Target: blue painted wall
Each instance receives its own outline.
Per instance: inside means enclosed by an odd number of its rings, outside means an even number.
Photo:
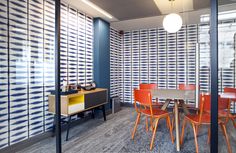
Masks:
[[[107,22],[99,18],[95,18],[94,21],[94,52],[93,56],[94,56],[93,60],[94,64],[94,69],[93,71],[94,75],[94,79],[97,84],[97,87],[106,88],[110,91],[110,24]]]

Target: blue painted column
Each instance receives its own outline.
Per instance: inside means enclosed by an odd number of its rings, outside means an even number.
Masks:
[[[107,88],[109,93],[110,89],[110,24],[100,18],[95,18],[94,21],[94,49],[93,60],[94,68],[93,70],[94,80],[97,84],[97,87],[103,88]]]

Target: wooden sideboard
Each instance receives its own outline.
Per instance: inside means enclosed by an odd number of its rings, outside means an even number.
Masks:
[[[98,107],[107,103],[108,102],[108,98],[107,89],[99,88],[97,88],[97,89],[89,91],[86,91],[82,90],[77,93],[73,94],[65,95],[61,95],[61,115],[68,116],[75,114],[77,114],[86,110],[92,109],[93,108]],[[55,113],[55,95],[49,95],[49,112],[54,113]]]
[[[66,95],[61,95],[61,115],[65,116],[68,118],[67,121],[67,129],[66,140],[68,140],[69,132],[71,121],[71,116],[75,115],[81,112],[83,112],[89,110],[93,110],[92,113],[94,119],[94,109],[97,108],[102,107],[104,121],[106,121],[105,106],[108,102],[108,93],[107,89],[99,88],[97,88],[97,89],[89,91],[87,91],[83,90],[78,92],[78,93]],[[55,95],[49,95],[49,112],[55,114]],[[55,128],[55,123],[54,121],[53,132],[54,134]]]

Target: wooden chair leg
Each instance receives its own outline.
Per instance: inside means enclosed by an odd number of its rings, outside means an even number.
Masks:
[[[226,128],[225,124],[220,124],[222,130],[226,140],[228,151],[230,153],[232,153],[232,151],[229,139]]]
[[[150,146],[150,150],[152,150],[153,149],[153,145],[155,138],[157,128],[159,120],[160,119],[156,119],[155,123],[155,127],[154,128],[152,137]]]
[[[170,128],[169,125],[168,121],[168,117],[166,117],[166,125],[168,129],[168,130],[172,130],[168,128]],[[172,121],[171,122],[172,124]]]
[[[172,127],[170,117],[169,115],[167,118],[167,124],[168,126],[166,127],[169,127],[170,135],[172,143],[174,143],[174,140],[172,131]]]
[[[231,118],[232,122],[234,126],[235,129],[236,127],[236,123],[234,118]]]
[[[196,136],[198,137],[199,125],[194,126],[196,127]]]
[[[184,144],[183,143],[184,134],[185,130],[186,123],[186,119],[183,120],[182,130],[180,142],[180,145]]]
[[[171,129],[173,132],[174,128],[174,117],[172,117],[171,126],[172,124],[172,129]]]
[[[150,127],[152,131],[154,130],[153,123],[153,119],[154,118],[150,117]]]
[[[175,120],[174,113],[175,115],[175,111],[174,108],[172,113],[173,115],[171,123],[172,121],[171,125],[172,123],[172,132],[174,130],[175,124],[174,125]]]
[[[141,113],[138,113],[135,124],[132,134],[132,139],[134,139],[134,137],[137,127],[138,124],[140,119]]]
[[[194,134],[195,144],[196,149],[196,153],[199,153],[198,146],[197,134],[196,127],[193,122],[192,125]]]
[[[208,135],[207,144],[211,143],[210,142],[211,132],[210,126],[208,129]]]
[[[148,133],[148,117],[146,115],[145,120],[146,133],[147,131]]]

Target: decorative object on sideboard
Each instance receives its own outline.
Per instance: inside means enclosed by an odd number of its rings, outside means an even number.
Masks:
[[[67,86],[67,82],[65,78],[62,80],[62,87],[61,88],[62,92],[66,92],[68,90]]]
[[[96,83],[97,82],[93,81],[88,85],[85,86],[81,86],[82,89],[88,91],[96,89]]]

